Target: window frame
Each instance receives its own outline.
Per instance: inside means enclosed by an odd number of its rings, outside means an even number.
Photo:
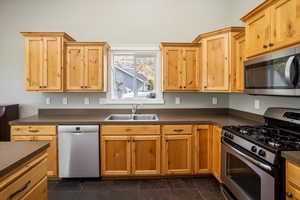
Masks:
[[[164,104],[163,93],[161,89],[161,77],[162,73],[161,64],[161,53],[160,48],[156,45],[138,45],[140,46],[134,45],[112,45],[109,55],[108,72],[107,74],[108,84],[107,90],[108,88],[106,100],[103,104]],[[155,88],[156,97],[155,99],[134,97],[134,98],[121,99],[117,99],[113,98],[113,95],[112,88],[114,84],[113,81],[113,67],[112,69],[113,58],[114,52],[124,53],[132,51],[131,52],[141,51],[155,53],[157,57],[157,68],[155,71],[155,81],[156,83]]]

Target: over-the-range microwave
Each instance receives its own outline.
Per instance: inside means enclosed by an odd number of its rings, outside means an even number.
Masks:
[[[291,96],[300,96],[300,47],[291,48],[275,52],[268,55],[255,58],[247,60],[244,64],[245,68],[245,93],[249,94],[258,95],[268,95]]]

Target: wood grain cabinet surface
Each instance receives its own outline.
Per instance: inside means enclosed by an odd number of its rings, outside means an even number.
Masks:
[[[25,36],[25,55],[26,87],[26,91],[58,92],[63,90],[62,80],[63,82],[63,55],[64,49],[63,44],[67,41],[73,41],[75,40],[65,33],[61,32],[22,32],[22,35]]]
[[[300,166],[290,161],[286,161],[286,200],[300,200]]]
[[[103,42],[68,42],[65,44],[66,48],[66,65],[65,86],[65,90],[72,92],[81,91],[102,92],[106,91],[107,63],[107,56],[109,47],[107,43]]]
[[[217,126],[213,126],[213,130],[212,147],[212,172],[216,179],[220,182],[221,182],[221,134],[222,130],[221,128]]]
[[[200,55],[201,49],[201,44],[191,43],[161,43],[162,56],[163,74],[163,91],[200,91],[200,75],[201,53]]]
[[[234,36],[235,40],[235,46],[234,44],[235,52],[235,66],[232,70],[231,81],[231,91],[234,92],[243,92],[244,90],[244,63],[246,59],[245,56],[245,33],[244,31]]]
[[[48,157],[47,165],[48,171],[47,173],[49,177],[57,177],[58,173],[58,158],[57,151],[58,153],[57,141],[56,130],[56,126],[38,126],[32,125],[34,126],[12,126],[11,129],[11,140],[14,141],[49,141],[51,146],[47,149]]]
[[[230,92],[232,87],[231,83],[232,75],[235,69],[235,51],[234,36],[245,29],[242,27],[230,27],[203,34],[200,34],[193,42],[202,44],[202,66],[201,70],[202,86],[202,90],[205,92]]]
[[[295,45],[300,43],[300,32],[299,28],[300,24],[300,0],[267,0],[246,15],[241,20],[246,23],[246,58],[252,57],[270,52],[276,50]]]

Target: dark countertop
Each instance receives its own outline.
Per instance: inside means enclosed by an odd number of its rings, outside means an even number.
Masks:
[[[0,177],[3,176],[16,168],[21,164],[29,160],[39,153],[48,148],[50,144],[48,143],[50,142],[46,142],[40,141],[42,142],[0,142]]]
[[[49,125],[72,124],[215,124],[221,127],[232,125],[253,125],[262,123],[262,117],[259,115],[228,109],[211,108],[213,109],[150,109],[139,110],[139,113],[157,114],[160,120],[156,121],[145,121],[141,122],[135,121],[126,122],[114,121],[105,121],[105,118],[114,113],[129,113],[129,111],[124,109],[115,110],[101,109],[44,109],[37,115],[17,120],[10,122],[10,125]]]
[[[286,160],[291,161],[300,166],[300,151],[284,151],[282,152],[281,153],[281,154]]]

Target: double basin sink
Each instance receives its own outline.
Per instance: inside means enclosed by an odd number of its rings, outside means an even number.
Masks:
[[[155,121],[159,120],[158,116],[155,114],[111,114],[104,120],[107,121]]]

